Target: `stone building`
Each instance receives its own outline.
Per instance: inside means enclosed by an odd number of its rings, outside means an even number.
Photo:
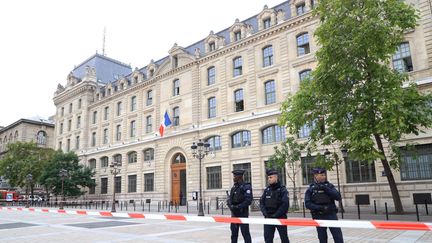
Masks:
[[[231,26],[219,32],[211,31],[207,37],[187,47],[182,47],[175,44],[169,50],[169,55],[157,61],[152,60],[143,68],[133,70],[127,65],[102,55],[96,54],[85,61],[72,71],[68,77],[66,86],[59,85],[54,98],[57,111],[55,118],[56,128],[56,148],[75,151],[84,163],[95,169],[97,187],[89,189],[88,198],[110,200],[114,187],[120,200],[137,200],[148,199],[178,202],[181,193],[188,200],[192,200],[192,192],[199,191],[199,170],[202,170],[203,198],[210,201],[219,195],[223,197],[232,184],[231,170],[241,168],[247,170],[246,179],[252,183],[257,197],[266,185],[265,164],[277,145],[287,136],[296,136],[300,141],[308,137],[309,130],[306,126],[294,135],[285,134],[285,129],[277,124],[281,104],[286,96],[297,91],[300,83],[317,65],[314,54],[318,48],[313,35],[319,21],[311,13],[315,0],[295,0],[284,2],[272,8],[265,6],[260,13],[243,21],[235,20]],[[406,34],[406,38],[393,58],[393,67],[409,73],[411,80],[417,82],[423,91],[432,90],[432,35],[431,8],[427,0],[411,1],[420,11],[419,26]],[[392,205],[391,195],[386,177],[382,175],[383,168],[379,162],[371,164],[349,160],[340,165],[340,180],[345,205],[352,206],[356,195],[365,194],[382,205],[385,201]],[[408,153],[404,154],[405,165],[398,171],[394,171],[404,205],[412,205],[413,193],[430,193],[432,174],[432,131],[419,136],[406,138],[418,143],[419,158]],[[313,157],[307,157],[305,153],[301,163],[302,168],[297,178],[301,197],[312,178],[310,167]],[[192,157],[191,144],[201,138],[211,144],[212,155],[205,157],[201,169],[198,160]],[[172,123],[161,137],[157,132],[166,112]],[[109,165],[114,161],[121,162],[121,171],[114,181]],[[284,168],[282,179],[291,188],[287,175],[291,170]],[[336,184],[336,171],[329,171],[329,179]]]
[[[42,119],[38,117],[34,117],[36,118],[21,119],[5,127],[0,128],[0,159],[7,151],[7,145],[18,141],[27,142],[34,141],[39,147],[50,148],[54,148],[54,121]],[[0,178],[0,189],[5,189],[9,188],[7,181]]]

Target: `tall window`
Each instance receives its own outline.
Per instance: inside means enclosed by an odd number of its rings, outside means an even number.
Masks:
[[[302,175],[303,181],[303,185],[307,185],[312,183],[314,180],[312,169],[313,169],[316,157],[314,156],[309,156],[307,157],[302,157],[301,159]]]
[[[271,26],[271,19],[269,18],[267,18],[263,20],[263,25],[264,29],[270,28]]]
[[[372,162],[370,163],[366,161],[362,161],[348,160],[346,164],[345,163],[346,168],[346,172],[347,180],[348,183],[353,183],[372,182],[376,182],[375,164]]]
[[[119,164],[121,167],[122,163],[122,155],[121,154],[117,154],[113,156],[113,160]]]
[[[70,152],[68,151],[70,151],[70,146],[71,142],[70,144],[70,139],[67,139],[66,151]]]
[[[108,120],[109,112],[109,107],[105,107],[104,110],[104,120]]]
[[[153,148],[149,148],[149,149],[144,150],[144,160],[145,162],[154,160],[154,150]]]
[[[316,122],[312,122],[314,123],[312,125],[306,124],[301,127],[298,133],[298,138],[305,138],[310,137],[312,131],[315,127],[316,126]]]
[[[144,190],[145,192],[149,192],[154,191],[154,173],[147,173],[145,174],[144,175]]]
[[[91,142],[91,146],[95,146],[96,144],[96,132],[94,132],[92,133]]]
[[[64,107],[62,107],[61,110],[60,114],[61,112],[61,116],[64,116]]]
[[[121,176],[117,176],[116,178],[115,176],[115,192],[117,193],[121,193]]]
[[[91,169],[95,169],[96,167],[96,159],[90,159],[89,162],[89,168]]]
[[[80,147],[80,137],[78,136],[76,136],[75,143],[75,148],[77,151]]]
[[[150,115],[146,117],[146,133],[151,133],[152,131],[152,116]]]
[[[215,79],[215,68],[213,65],[211,68],[210,66],[207,70],[207,77],[208,85],[210,85],[214,84],[216,80]]]
[[[179,79],[175,79],[173,82],[173,96],[176,96],[180,94],[180,81]]]
[[[174,107],[173,110],[173,126],[178,126],[180,124],[179,121],[179,107]]]
[[[265,82],[265,97],[266,105],[267,105],[271,104],[276,103],[276,95],[275,86],[275,82],[274,80],[270,80],[270,81]]]
[[[122,112],[122,102],[120,101],[121,102],[117,102],[117,116],[120,116]]]
[[[243,93],[243,89],[239,89],[234,92],[235,108],[235,112],[239,112],[244,110],[244,104]]]
[[[101,178],[101,194],[107,194],[108,188],[108,178]]]
[[[233,59],[233,77],[236,77],[242,75],[242,57],[237,57]]]
[[[94,186],[96,183],[95,184],[95,179],[92,179],[93,185],[93,186],[90,186],[89,189],[89,194],[95,194],[96,192],[96,187]]]
[[[108,167],[108,157],[106,156],[100,158],[101,167],[104,168]]]
[[[92,120],[92,124],[96,124],[97,120],[97,111],[94,111],[93,113]]]
[[[68,131],[71,131],[72,124],[72,120],[68,120]]]
[[[306,11],[305,7],[305,3],[301,3],[303,4],[296,5],[296,11],[297,15],[301,15],[305,13]]]
[[[405,181],[408,180],[419,180],[432,179],[432,144],[427,144],[423,145],[416,145],[414,150],[401,149],[401,163],[400,167],[401,179]]]
[[[392,59],[393,59],[393,68],[401,72],[408,72],[413,71],[413,65],[410,51],[410,47],[408,42],[404,42],[399,45],[397,50]]]
[[[103,131],[103,144],[107,144],[108,142],[108,130],[106,127]]]
[[[81,116],[79,116],[77,117],[76,128],[80,128],[81,126]]]
[[[240,164],[234,164],[233,166],[233,170],[243,170],[245,171],[244,176],[244,182],[247,183],[251,183],[251,163],[242,163]]]
[[[46,139],[47,135],[45,131],[39,131],[36,136],[37,144],[42,145],[46,145]],[[1,138],[0,140],[0,145],[1,143]],[[5,141],[6,143],[6,140]]]
[[[71,102],[69,105],[69,113],[72,113],[73,108],[73,104]]]
[[[262,143],[265,144],[280,142],[285,141],[285,130],[283,127],[276,125],[272,125],[262,130]]]
[[[136,109],[136,102],[137,104],[136,99],[137,99],[136,96],[132,96],[131,99],[131,106],[130,107],[131,111],[135,111]]]
[[[137,191],[137,176],[135,175],[129,175],[128,178],[128,193],[133,193]]]
[[[121,125],[117,125],[116,128],[116,141],[120,141],[121,139]]]
[[[213,51],[217,49],[216,48],[215,42],[210,42],[209,45],[209,51]]]
[[[148,106],[152,105],[153,101],[153,92],[154,91],[150,90],[148,91],[147,92],[147,96],[146,105]]]
[[[78,109],[81,109],[82,105],[82,99],[79,99],[78,102]]]
[[[129,164],[133,163],[137,163],[137,154],[134,150],[133,152],[128,153],[128,162]]]
[[[60,125],[59,134],[63,134],[63,123],[60,123]]]
[[[237,148],[241,147],[250,146],[251,144],[251,135],[250,131],[246,130],[242,130],[244,131],[240,131],[232,135],[232,148]]]
[[[308,33],[304,33],[299,35],[298,35],[296,39],[297,41],[297,52],[298,56],[301,56],[310,53],[309,38],[309,37]]]
[[[134,120],[130,122],[130,137],[135,137],[136,135],[136,121]]]
[[[209,146],[210,151],[222,150],[221,149],[221,145],[220,136],[213,136],[209,138],[205,141],[210,144],[210,148]]]
[[[267,46],[262,49],[263,55],[263,67],[265,67],[273,65],[273,49],[271,45],[269,46]]]
[[[238,31],[234,32],[234,40],[237,41],[241,40],[241,31]]]
[[[207,174],[207,189],[218,189],[222,188],[222,179],[221,166],[214,166],[212,167],[208,167],[206,168]]]
[[[216,98],[214,97],[212,97],[208,99],[208,118],[212,118],[216,117]]]
[[[299,76],[300,82],[310,77],[311,75],[311,70],[309,69],[305,70],[304,70],[299,73]]]

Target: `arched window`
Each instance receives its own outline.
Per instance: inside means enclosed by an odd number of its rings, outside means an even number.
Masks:
[[[242,57],[237,57],[233,59],[233,77],[236,77],[242,75]]]
[[[113,156],[113,160],[119,164],[120,165],[122,165],[122,155],[121,154],[117,154]]]
[[[235,91],[234,92],[235,109],[235,112],[239,112],[244,110],[244,102],[243,93],[243,89],[239,89]]]
[[[276,95],[275,86],[275,82],[274,80],[270,80],[266,82],[265,81],[264,87],[265,85],[265,97],[266,105],[272,104],[276,102]]]
[[[146,149],[143,151],[144,155],[144,162],[146,162],[154,160],[154,149],[152,148],[148,148],[149,149]]]
[[[263,144],[267,144],[272,143],[285,141],[285,128],[277,125],[272,125],[267,127],[262,130],[262,142]]]
[[[90,169],[95,169],[96,167],[96,159],[91,159],[88,161],[88,165]]]
[[[39,131],[36,136],[37,144],[42,145],[46,145],[46,132],[44,131]]]
[[[300,82],[310,77],[311,75],[311,70],[309,69],[308,69],[301,71],[299,74],[299,76]]]
[[[14,137],[14,141],[15,143],[18,139],[18,131],[15,131]]]
[[[178,153],[174,155],[172,160],[172,164],[175,164],[186,163],[186,160],[183,154],[179,153]]]
[[[408,42],[404,42],[399,45],[396,52],[395,53],[392,58],[393,65],[394,69],[395,69],[401,72],[408,72],[413,71],[413,65],[410,51],[410,47]]]
[[[128,162],[129,164],[133,163],[137,163],[137,152],[133,151],[131,152],[129,152],[128,155]]]
[[[236,148],[250,146],[251,144],[251,135],[250,131],[246,130],[244,130],[236,133],[231,136],[232,140],[232,148]]]
[[[102,168],[104,168],[108,167],[108,157],[106,156],[104,156],[100,158],[100,163]]]
[[[301,34],[296,37],[297,43],[297,50],[298,56],[301,56],[310,53],[309,37],[308,33],[305,33]]]
[[[270,45],[268,46],[267,46],[262,49],[263,61],[263,67],[265,67],[273,65],[273,49],[271,45]]]
[[[221,141],[220,136],[213,136],[208,138],[207,138],[206,142],[210,144],[210,148],[209,146],[210,151],[222,150],[221,149]]]

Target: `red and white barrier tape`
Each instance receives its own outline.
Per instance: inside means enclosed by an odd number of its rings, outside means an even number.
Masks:
[[[88,215],[108,217],[139,218],[147,219],[170,220],[202,222],[233,223],[262,224],[296,226],[314,226],[329,227],[352,228],[375,229],[400,230],[409,230],[432,231],[432,223],[408,222],[384,221],[365,221],[343,220],[319,220],[295,218],[285,219],[253,218],[243,218],[214,216],[193,216],[177,214],[155,214],[133,213],[115,213],[103,211],[67,210],[36,208],[30,208],[0,207],[0,210],[19,211],[65,214],[78,215]]]

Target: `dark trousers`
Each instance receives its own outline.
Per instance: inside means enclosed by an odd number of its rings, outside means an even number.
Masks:
[[[233,243],[237,243],[238,237],[239,227],[240,229],[245,243],[251,243],[251,237],[249,229],[249,224],[237,224],[231,223],[231,227],[230,225],[231,231],[231,242]]]
[[[276,229],[278,230],[280,238],[282,243],[289,243],[289,241],[287,231],[287,226],[283,225],[264,225],[264,235],[265,243],[273,243],[274,234]]]
[[[343,237],[341,229],[339,228],[329,227],[330,231],[333,237],[335,243],[343,243]],[[327,227],[317,227],[316,226],[319,240],[320,243],[328,243]],[[330,213],[332,214],[320,215],[313,215],[313,219],[332,220],[338,220],[336,213]]]

